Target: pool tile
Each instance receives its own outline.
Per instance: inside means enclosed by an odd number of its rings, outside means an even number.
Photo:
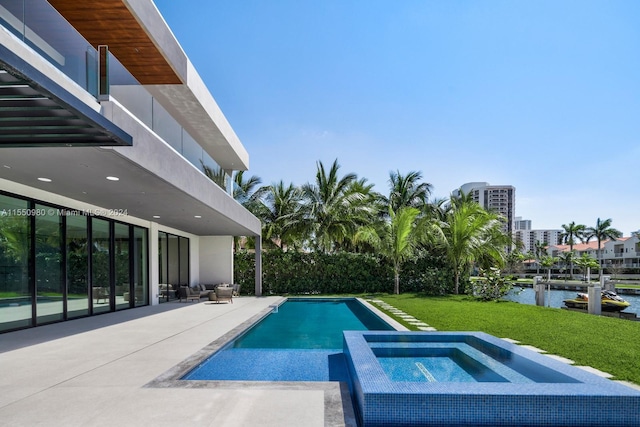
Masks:
[[[628,427],[640,425],[640,392],[516,345],[483,333],[448,333],[436,332],[429,334],[418,332],[345,332],[344,350],[351,379],[350,388],[357,403],[357,411],[364,427],[401,426],[493,426],[516,427],[527,426],[582,427],[587,426]],[[489,354],[493,354],[496,350],[511,352],[513,360],[524,360],[524,372],[533,376],[538,375],[528,371],[533,367],[551,372],[546,378],[554,378],[555,382],[549,381],[521,383],[495,383],[413,382],[391,381],[380,366],[373,352],[374,347],[381,349],[415,345],[420,346],[434,341],[448,343],[450,338],[455,343],[463,335],[487,342]],[[500,366],[491,366],[498,371]],[[563,377],[565,382],[558,382]]]

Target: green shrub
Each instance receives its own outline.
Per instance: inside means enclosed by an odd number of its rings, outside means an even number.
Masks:
[[[502,276],[499,269],[493,267],[486,270],[480,269],[480,276],[471,282],[471,289],[470,294],[479,300],[488,301],[497,301],[504,297],[512,288],[512,276]]]
[[[340,252],[334,254],[269,251],[262,254],[263,294],[352,294],[385,292],[389,293],[393,291],[393,270],[388,261],[378,255]],[[444,263],[441,258],[425,254],[419,259],[405,263],[401,275],[400,287],[402,292],[417,292],[429,294],[447,294],[453,289],[453,276],[449,268],[443,267]],[[242,293],[253,294],[255,279],[255,254],[246,252],[237,252],[234,259],[234,275],[236,283],[243,284]]]

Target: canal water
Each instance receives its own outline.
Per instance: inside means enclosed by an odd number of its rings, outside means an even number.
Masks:
[[[572,290],[557,290],[551,289],[550,294],[550,299],[548,291],[545,292],[545,306],[560,308],[565,306],[562,300],[574,298],[577,295],[578,291]],[[525,288],[515,287],[504,299],[524,304],[528,304],[535,305],[535,291],[531,288]],[[640,295],[628,295],[620,294],[618,295],[631,304],[624,312],[640,314]]]

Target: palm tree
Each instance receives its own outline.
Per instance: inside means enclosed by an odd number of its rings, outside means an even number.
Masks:
[[[586,226],[582,224],[577,224],[573,221],[568,224],[563,224],[562,227],[564,231],[561,233],[561,237],[564,244],[568,244],[570,247],[570,252],[573,252],[573,247],[576,242],[576,238],[583,242],[584,240],[584,235],[586,228]],[[570,269],[570,278],[573,279],[573,258],[571,258]]]
[[[350,173],[341,178],[337,177],[340,166],[335,159],[328,173],[322,163],[318,160],[315,184],[306,184],[302,186],[308,231],[312,237],[315,248],[325,252],[334,251],[356,232],[358,226],[366,224],[367,220],[374,214],[373,207],[361,202],[369,197],[352,184],[357,181],[357,175]]]
[[[355,241],[364,241],[375,247],[380,254],[392,261],[394,272],[394,294],[400,294],[400,275],[402,264],[408,259],[414,256],[421,239],[420,222],[416,220],[420,212],[418,209],[411,207],[401,207],[398,212],[395,212],[389,207],[389,219],[380,230],[373,226],[365,226],[360,228],[355,236]]]
[[[414,207],[422,210],[426,204],[432,189],[432,185],[428,183],[420,183],[422,176],[422,172],[412,171],[403,177],[398,170],[395,172],[390,172],[389,184],[390,188],[390,194],[387,201],[393,212],[397,212],[402,207]]]
[[[565,267],[570,266],[573,268],[573,264],[574,256],[575,255],[574,251],[570,251],[566,252],[563,252],[558,255],[558,259],[563,263]],[[565,273],[565,283],[567,280],[567,273]]]
[[[585,241],[588,242],[592,238],[596,238],[598,242],[598,253],[599,275],[602,276],[602,265],[601,244],[603,240],[609,239],[614,241],[618,238],[622,237],[622,232],[616,229],[611,227],[612,219],[610,218],[603,221],[598,217],[595,227],[589,227],[585,229]]]
[[[262,234],[266,241],[272,243],[279,248],[283,250],[296,245],[302,246],[304,222],[301,202],[302,198],[302,194],[301,190],[292,184],[286,185],[282,181],[263,188],[259,191],[263,194],[262,198],[256,200],[254,215],[261,219],[263,226],[263,233]]]
[[[251,211],[250,207],[262,194],[266,189],[266,187],[258,187],[262,181],[258,176],[254,175],[245,180],[244,177],[244,171],[239,171],[234,175],[233,184],[233,193],[232,195],[234,199]]]
[[[581,257],[575,259],[575,264],[583,268],[585,278],[588,283],[590,282],[590,268],[598,268],[598,261],[586,253],[583,253]]]
[[[455,294],[459,293],[460,277],[468,271],[474,261],[479,260],[484,260],[486,265],[490,261],[501,266],[504,262],[504,247],[511,241],[502,231],[502,223],[498,215],[487,211],[468,197],[462,197],[452,203],[452,207],[447,213],[445,221],[439,223],[442,242],[446,255],[454,271],[455,287]]]
[[[522,270],[522,264],[525,258],[525,254],[521,252],[516,250],[517,251],[511,251],[506,257],[506,270],[511,273],[516,273]]]
[[[547,281],[551,281],[551,268],[557,261],[557,259],[548,255],[543,257],[540,261],[541,266],[545,268],[547,268]]]
[[[547,247],[544,242],[537,240],[536,241],[534,245],[534,253],[536,261],[537,266],[536,264],[537,270],[536,275],[539,275],[539,272],[540,262],[543,256],[547,253],[546,250]]]
[[[223,169],[219,167],[216,169],[204,164],[201,159],[201,165],[203,169],[204,174],[226,192],[227,173]]]

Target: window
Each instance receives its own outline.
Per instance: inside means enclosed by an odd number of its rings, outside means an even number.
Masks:
[[[0,332],[18,329],[95,314],[149,304],[148,261],[148,231],[144,228],[117,222],[105,218],[89,217],[75,211],[0,192]]]
[[[178,298],[178,290],[180,285],[188,286],[190,284],[189,265],[189,239],[184,237],[179,236],[164,232],[159,232],[159,298],[160,302],[164,302]]]

